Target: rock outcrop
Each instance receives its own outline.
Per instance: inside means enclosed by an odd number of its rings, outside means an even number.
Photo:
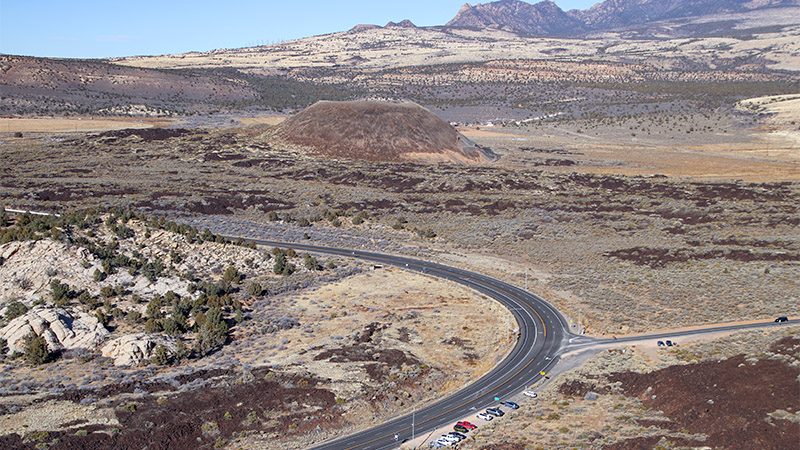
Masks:
[[[0,330],[0,337],[4,338],[7,342],[9,353],[22,353],[24,349],[24,339],[31,333],[44,337],[50,351],[84,348],[90,350],[96,348],[107,336],[109,332],[96,318],[88,314],[80,312],[73,315],[65,309],[41,306],[37,306],[13,320]]]
[[[176,350],[176,342],[174,338],[167,336],[156,334],[137,333],[123,336],[109,341],[103,346],[101,350],[102,356],[112,358],[115,365],[122,366],[134,366],[150,360],[155,354],[155,350],[159,345],[163,345],[166,349],[169,355],[174,355]]]
[[[35,241],[14,241],[0,246],[0,255],[5,261],[0,268],[0,280],[4,280],[0,293],[0,303],[6,300],[17,298],[27,300],[32,300],[48,293],[50,281],[55,278],[66,280],[75,288],[83,289],[94,285],[93,275],[94,269],[101,268],[100,264],[87,249],[76,246],[68,246],[61,242],[48,239]]]

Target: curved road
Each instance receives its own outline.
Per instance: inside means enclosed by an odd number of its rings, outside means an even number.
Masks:
[[[496,404],[494,397],[508,398],[541,377],[538,373],[554,365],[562,348],[570,336],[567,322],[559,312],[541,298],[507,283],[479,274],[431,262],[404,257],[357,250],[341,249],[301,244],[251,239],[258,244],[362,259],[382,264],[395,266],[459,283],[495,299],[511,311],[518,323],[519,336],[516,344],[508,356],[492,370],[478,380],[464,379],[464,388],[446,397],[426,405],[414,414],[415,435],[419,436],[460,418],[472,411]],[[412,415],[404,415],[372,428],[318,445],[315,449],[323,450],[360,449],[388,449],[398,447],[393,435],[398,434],[401,441],[412,437]]]
[[[386,265],[390,265],[456,282],[489,296],[504,305],[514,316],[518,325],[518,340],[509,355],[487,374],[477,380],[464,380],[464,388],[443,398],[427,404],[413,415],[414,427],[413,431],[416,436],[428,433],[478,410],[497,404],[495,397],[506,399],[518,393],[541,378],[540,371],[548,372],[563,353],[603,344],[620,343],[717,332],[800,324],[800,320],[792,320],[787,323],[763,323],[717,326],[700,329],[633,336],[616,339],[599,339],[570,333],[567,321],[554,307],[536,295],[499,280],[484,275],[436,263],[417,259],[353,249],[343,249],[313,245],[244,238],[257,244],[360,259]],[[412,438],[412,414],[405,414],[369,429],[319,444],[314,450],[368,449],[379,450],[396,448],[395,433],[403,440]]]

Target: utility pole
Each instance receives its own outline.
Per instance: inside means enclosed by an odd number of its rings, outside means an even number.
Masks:
[[[528,269],[526,266],[525,271],[525,289],[527,292],[528,288]]]

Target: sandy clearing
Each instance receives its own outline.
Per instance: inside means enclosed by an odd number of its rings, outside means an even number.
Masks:
[[[768,143],[778,147],[783,146],[788,147],[790,156],[796,159],[800,159],[800,94],[781,95],[753,98],[741,101],[737,104],[737,108],[746,112],[769,115],[763,128],[764,136]]]
[[[313,324],[314,332],[310,333],[298,328],[277,333],[274,337],[287,341],[282,349],[272,350],[268,358],[270,364],[287,365],[301,365],[323,376],[335,378],[349,378],[346,373],[352,371],[352,366],[332,364],[326,361],[315,361],[313,357],[317,352],[308,351],[320,345],[333,348],[343,346],[342,338],[360,331],[369,323],[378,322],[390,325],[381,334],[382,345],[386,348],[397,348],[414,354],[427,364],[444,369],[457,383],[447,389],[463,386],[464,380],[480,376],[504,358],[515,342],[514,330],[516,323],[511,313],[495,301],[457,284],[393,268],[388,268],[361,274],[317,288],[293,294],[284,301],[295,303],[289,310],[304,324]],[[237,356],[241,359],[254,364],[263,363],[265,354],[249,348]],[[459,345],[438,345],[455,337],[471,348],[464,348]],[[470,359],[463,357],[468,352],[478,357]],[[491,326],[476,326],[476,324],[491,324]]]
[[[0,416],[0,428],[6,434],[16,433],[20,435],[37,431],[54,431],[69,427],[81,427],[89,425],[96,425],[107,426],[120,425],[112,408],[98,408],[94,406],[83,406],[70,401],[50,400],[25,409],[15,413]]]
[[[480,144],[499,150],[503,156],[497,164],[507,167],[529,168],[532,159],[567,159],[575,161],[576,165],[546,167],[547,171],[566,173],[575,172],[603,175],[643,176],[661,175],[711,181],[736,179],[751,182],[786,181],[800,180],[800,143],[793,140],[790,121],[782,125],[769,123],[744,135],[738,142],[713,141],[683,144],[660,143],[650,139],[633,139],[623,142],[611,137],[589,140],[570,135],[566,127],[505,133],[503,127],[487,131],[470,128],[459,129],[464,135]],[[565,155],[519,151],[519,147],[549,148],[564,149],[572,153]]]
[[[465,136],[471,138],[491,138],[495,137],[504,138],[523,138],[527,137],[516,133],[506,132],[502,128],[497,130],[474,127],[458,127],[457,129]]]

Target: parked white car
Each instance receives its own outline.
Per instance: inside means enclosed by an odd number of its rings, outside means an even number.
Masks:
[[[449,435],[444,435],[439,439],[442,439],[452,444],[454,444],[459,442],[462,440],[457,437]]]
[[[531,398],[537,398],[538,396],[538,394],[536,392],[528,390],[527,390],[523,392],[523,396],[524,395]]]
[[[483,412],[477,414],[477,417],[482,419],[486,421],[490,421],[493,420],[494,416],[490,414]]]

